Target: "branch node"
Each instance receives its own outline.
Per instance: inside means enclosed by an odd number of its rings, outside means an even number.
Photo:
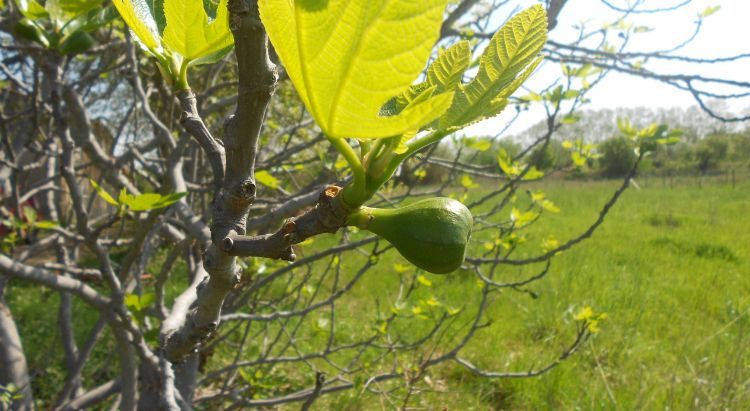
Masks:
[[[234,244],[233,238],[227,237],[222,240],[222,249],[226,252],[230,252]]]
[[[190,113],[186,111],[182,111],[180,114],[179,121],[180,123],[184,123],[190,119]]]
[[[282,230],[284,234],[290,234],[296,231],[296,224],[294,220],[290,219],[288,219],[284,224]]]

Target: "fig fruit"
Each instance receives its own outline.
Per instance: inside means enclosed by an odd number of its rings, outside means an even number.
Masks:
[[[426,271],[437,274],[444,274],[457,270],[464,261],[467,244],[471,234],[473,219],[470,211],[460,202],[449,198],[439,197],[421,200],[403,207],[392,209],[384,209],[361,207],[350,216],[347,223],[374,233],[390,242],[400,253],[405,258],[416,266]]]

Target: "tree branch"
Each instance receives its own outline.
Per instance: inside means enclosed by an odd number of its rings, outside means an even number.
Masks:
[[[29,281],[44,285],[60,291],[67,291],[77,296],[90,305],[100,310],[108,310],[110,301],[109,299],[99,294],[97,291],[80,281],[69,277],[57,276],[45,270],[25,265],[17,262],[0,253],[0,273],[9,277],[21,279],[25,281]]]

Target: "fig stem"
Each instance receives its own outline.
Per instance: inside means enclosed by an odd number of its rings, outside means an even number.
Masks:
[[[369,225],[373,218],[371,211],[372,209],[368,207],[361,207],[349,215],[346,221],[346,226],[354,226],[360,229],[368,229]]]
[[[332,138],[328,137],[328,139],[334,147],[338,151],[342,154],[352,170],[353,176],[353,181],[344,188],[342,199],[347,206],[351,208],[356,208],[363,204],[367,200],[366,193],[366,174],[359,158],[354,150],[344,138]]]

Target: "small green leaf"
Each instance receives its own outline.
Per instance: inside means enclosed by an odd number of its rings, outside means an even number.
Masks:
[[[59,7],[66,13],[73,16],[77,16],[88,12],[99,7],[103,2],[103,0],[59,0]]]
[[[80,30],[74,32],[62,41],[59,47],[59,51],[64,55],[77,54],[85,51],[97,44],[96,40],[90,35],[84,31]]]
[[[255,177],[256,181],[270,188],[275,189],[279,189],[280,183],[278,179],[274,177],[269,173],[265,170],[255,172]]]
[[[586,158],[578,151],[573,151],[571,154],[571,158],[573,162],[577,167],[581,167],[585,165],[586,163]]]
[[[710,6],[703,10],[699,15],[700,17],[705,18],[717,12],[717,11],[722,7],[718,5],[716,6]]]
[[[535,102],[539,102],[543,101],[543,97],[537,93],[533,92],[532,92],[527,95],[528,96],[521,97],[522,100]]]
[[[118,203],[120,204],[127,205],[131,203],[132,201],[133,196],[129,194],[125,188],[123,187],[120,191],[118,197]]]
[[[431,287],[432,286],[432,282],[423,275],[422,276],[421,274],[417,276],[417,281],[421,284],[427,287]]]
[[[175,203],[182,199],[189,194],[186,192],[176,192],[178,193],[173,193],[163,196],[161,196],[161,200],[157,203],[157,208],[166,207]]]
[[[16,23],[13,29],[15,34],[23,38],[37,43],[46,48],[50,47],[50,42],[43,27],[28,18],[23,18]]]
[[[156,299],[154,293],[144,293],[140,295],[133,293],[127,294],[124,298],[124,304],[130,309],[134,311],[140,311],[154,303]]]
[[[536,180],[541,178],[544,176],[544,172],[541,171],[536,168],[537,167],[531,166],[528,171],[524,174],[522,179],[525,181],[530,180]]]
[[[396,263],[396,264],[392,265],[396,273],[402,274],[411,270],[415,267],[411,266],[413,265]]]
[[[103,199],[108,203],[114,206],[119,206],[119,203],[108,193],[93,180],[89,180],[92,186],[99,196]]]
[[[488,150],[492,147],[492,143],[493,142],[488,139],[484,138],[482,139],[472,140],[467,142],[467,147],[471,148],[478,151],[482,151],[483,152]]]
[[[579,96],[580,95],[580,91],[570,89],[572,90],[568,90],[563,93],[563,99],[573,99]]]
[[[505,174],[509,177],[515,177],[520,174],[521,170],[517,165],[513,164],[513,160],[510,156],[505,149],[500,149],[497,158],[499,166],[503,172]]]
[[[555,213],[559,213],[560,212],[560,208],[551,201],[549,200],[542,200],[540,204],[543,209],[549,212]]]
[[[174,193],[166,196],[156,193],[146,193],[135,196],[128,195],[127,198],[123,203],[127,205],[131,211],[145,211],[162,208],[166,207],[178,201],[187,194],[185,191],[180,193]]]
[[[124,297],[124,302],[125,306],[131,310],[140,310],[141,308],[140,299],[138,295],[136,294],[129,294]]]
[[[40,220],[42,221],[37,221],[34,225],[35,228],[40,229],[48,229],[46,230],[53,229],[59,227],[59,225],[57,222],[48,220]]]
[[[150,210],[156,208],[156,204],[161,200],[161,195],[154,193],[146,193],[135,196],[128,195],[126,201],[120,200],[125,204],[126,204],[131,211],[145,211]]]
[[[69,36],[77,31],[90,32],[108,24],[119,16],[119,14],[115,8],[111,6],[106,7],[98,7],[74,18],[66,23],[62,30],[63,36],[63,42]]]
[[[621,133],[628,137],[634,137],[638,135],[638,131],[633,127],[629,119],[619,118],[617,120],[617,126]]]
[[[15,0],[20,12],[27,18],[31,20],[35,20],[49,16],[46,10],[41,4],[34,0]]]
[[[478,186],[468,174],[464,174],[461,179],[461,184],[464,188],[469,189],[478,187]]]
[[[532,210],[531,211],[523,212],[513,206],[511,213],[511,221],[513,221],[516,227],[519,228],[527,225],[536,219],[540,215],[536,211]]]
[[[29,206],[23,206],[22,209],[23,215],[25,218],[29,225],[33,226],[37,220],[38,215],[35,209]]]
[[[154,293],[148,292],[150,293],[143,293],[140,298],[140,303],[141,307],[145,308],[149,306],[154,303],[156,299]]]

